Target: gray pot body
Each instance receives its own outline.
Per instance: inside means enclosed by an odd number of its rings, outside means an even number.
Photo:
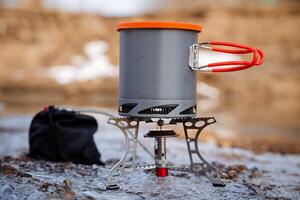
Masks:
[[[189,52],[189,46],[193,44],[197,43],[198,31],[170,29],[127,29],[120,31],[120,74],[119,85],[120,91],[119,104],[119,114],[124,116],[137,117],[162,118],[168,118],[191,117],[195,116],[196,110],[196,73],[188,66]]]

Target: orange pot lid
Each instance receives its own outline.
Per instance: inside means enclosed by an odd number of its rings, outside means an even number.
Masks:
[[[202,31],[202,27],[198,25],[189,23],[177,22],[168,22],[150,21],[145,21],[141,22],[124,22],[117,25],[117,30],[119,31],[129,29],[173,29],[190,30],[200,32]]]

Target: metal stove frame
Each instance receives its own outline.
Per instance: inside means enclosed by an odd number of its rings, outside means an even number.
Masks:
[[[176,125],[174,124],[182,123],[185,135],[186,142],[189,156],[190,160],[190,166],[182,167],[171,166],[167,165],[169,170],[178,171],[189,172],[194,174],[198,176],[206,176],[214,187],[224,187],[225,185],[221,179],[218,169],[204,159],[200,153],[198,147],[198,143],[200,134],[203,129],[207,126],[216,122],[215,117],[198,117],[196,118],[175,118],[170,120],[168,124],[163,125]],[[140,166],[136,164],[136,152],[138,140],[138,133],[140,122],[153,123],[153,121],[149,118],[139,118],[130,117],[126,118],[109,118],[108,123],[117,127],[120,128],[125,137],[125,141],[126,149],[125,153],[123,157],[115,166],[111,168],[106,184],[106,189],[119,189],[120,179],[127,174],[139,169],[146,170],[155,169],[157,165],[146,165]],[[130,134],[129,130],[133,130],[133,134]]]

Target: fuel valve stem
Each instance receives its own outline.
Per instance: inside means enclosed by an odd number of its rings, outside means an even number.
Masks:
[[[168,176],[167,160],[166,155],[166,138],[164,137],[156,137],[155,140],[155,156],[156,172],[156,176],[159,177],[163,177]]]
[[[154,148],[155,158],[155,162],[156,168],[155,169],[157,178],[158,177],[164,177],[168,176],[168,169],[167,162],[168,164],[166,153],[166,138],[169,137],[177,137],[178,135],[172,130],[166,129],[162,129],[163,124],[164,126],[164,122],[161,118],[157,121],[158,129],[156,130],[150,130],[144,137],[154,138],[155,139]]]

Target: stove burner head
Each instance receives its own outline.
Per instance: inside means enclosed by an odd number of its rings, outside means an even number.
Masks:
[[[176,137],[180,136],[173,130],[169,129],[165,129],[161,130],[151,130],[145,135],[144,136],[144,137],[149,138],[156,138],[161,137],[165,138],[170,137]]]

